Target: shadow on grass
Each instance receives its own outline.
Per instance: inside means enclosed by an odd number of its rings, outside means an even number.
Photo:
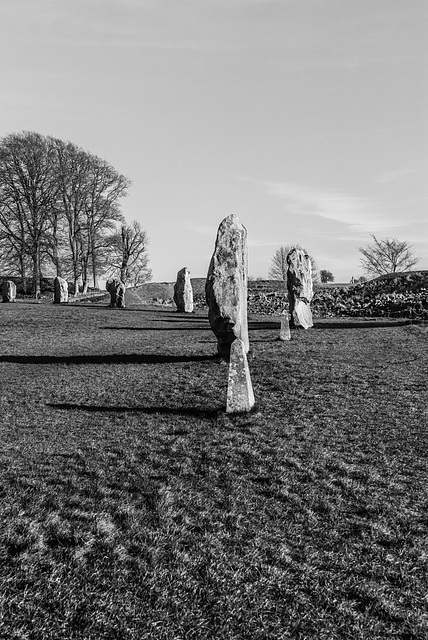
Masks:
[[[343,329],[366,328],[391,327],[402,326],[410,324],[416,324],[415,321],[405,320],[397,320],[375,319],[367,321],[368,320],[354,320],[330,321],[330,319],[325,319],[325,321],[315,321],[313,329]],[[249,322],[248,325],[250,330],[257,330],[280,329],[280,322],[276,321]],[[297,331],[303,331],[300,327]]]
[[[117,326],[107,326],[101,328],[104,330],[116,330],[139,331],[156,331],[154,332],[163,331],[176,331],[207,330],[211,328],[208,326],[182,326],[160,327],[139,327]],[[169,320],[164,322],[170,322]]]
[[[151,414],[180,415],[184,415],[200,417],[217,418],[219,414],[224,412],[226,408],[225,406],[218,407],[214,409],[208,409],[193,407],[170,407],[148,406],[136,406],[132,407],[118,406],[86,405],[82,404],[64,403],[46,403],[46,406],[60,410],[79,410],[91,412],[97,412],[116,413],[125,412]]]
[[[372,319],[374,320],[356,320],[352,321],[346,320],[342,322],[333,321],[319,322],[314,322],[314,329],[346,329],[375,328],[394,327],[403,326],[416,323],[409,320],[378,320]]]
[[[185,356],[177,355],[132,354],[113,354],[111,355],[54,356],[23,356],[8,355],[0,356],[0,362],[5,362],[27,364],[108,364],[125,363],[148,364],[177,363],[188,362],[210,361],[219,360],[218,354]]]

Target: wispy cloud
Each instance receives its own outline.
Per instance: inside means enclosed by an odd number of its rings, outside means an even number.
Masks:
[[[310,215],[337,221],[348,226],[351,231],[358,232],[384,232],[388,229],[405,226],[405,221],[392,219],[388,209],[361,197],[350,195],[345,193],[325,190],[318,190],[304,186],[289,183],[264,181],[262,184],[266,194],[282,199],[288,212],[300,215]]]
[[[426,172],[419,168],[412,167],[414,168],[402,168],[380,174],[375,180],[375,182],[382,183],[389,183],[394,182],[398,180],[412,176],[419,175]]]

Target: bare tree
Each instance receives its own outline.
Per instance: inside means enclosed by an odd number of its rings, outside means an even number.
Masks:
[[[92,275],[94,286],[97,286],[97,279],[102,259],[101,253],[109,246],[108,235],[115,227],[115,223],[124,221],[119,206],[119,199],[125,196],[130,181],[105,161],[94,155],[86,152],[72,143],[54,139],[53,144],[55,149],[60,197],[58,206],[67,220],[68,236],[73,274],[75,292],[78,292],[78,283],[83,280],[83,292],[88,289],[90,273]]]
[[[33,132],[25,132],[18,134],[11,134],[2,139],[0,146],[0,181],[1,187],[0,212],[0,222],[3,230],[8,236],[10,244],[15,243],[18,258],[27,255],[31,256],[33,276],[33,288],[36,296],[41,294],[42,245],[49,221],[49,214],[56,200],[57,190],[53,168],[53,157],[51,145],[45,137]]]
[[[407,241],[400,241],[397,239],[377,239],[372,233],[373,243],[358,249],[363,256],[361,263],[366,273],[373,276],[410,270],[419,260],[414,254],[414,250]]]
[[[95,285],[104,259],[103,254],[110,246],[109,236],[118,222],[125,223],[119,205],[120,199],[126,195],[130,182],[126,177],[120,174],[104,160],[83,150],[72,143],[30,132],[11,134],[0,141],[0,235],[2,239],[0,258],[3,264],[15,265],[15,273],[19,272],[23,279],[25,288],[29,260],[30,258],[36,295],[40,293],[41,268],[44,263],[48,268],[53,265],[57,275],[73,275],[76,293],[82,279],[85,292],[91,274]]]
[[[126,177],[120,174],[110,165],[96,156],[90,155],[90,167],[87,177],[87,191],[85,201],[84,214],[85,218],[84,223],[85,238],[81,237],[83,242],[82,257],[82,266],[84,291],[88,285],[88,273],[91,268],[94,284],[96,286],[97,278],[97,255],[99,250],[107,247],[107,232],[115,228],[115,222],[125,222],[119,207],[119,200],[126,195],[130,182]]]
[[[142,229],[139,221],[134,221],[129,225],[123,225],[120,230],[110,236],[110,245],[111,249],[108,258],[110,262],[108,270],[111,276],[117,274],[122,282],[126,284],[130,282],[135,286],[151,279],[152,275],[148,265],[149,261],[147,247],[149,240],[146,231]]]
[[[295,248],[302,250],[308,255],[305,249],[298,244],[293,245],[281,246],[275,253],[272,258],[268,274],[270,280],[280,280],[287,281],[287,256],[292,249]],[[314,258],[309,255],[312,267],[312,278],[314,282],[319,280],[318,268]]]

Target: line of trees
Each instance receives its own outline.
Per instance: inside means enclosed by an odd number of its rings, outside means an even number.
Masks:
[[[18,275],[22,280],[24,292],[28,291],[30,281],[35,295],[40,295],[42,273],[53,271],[56,275],[73,280],[76,294],[81,282],[84,293],[92,283],[97,288],[99,277],[117,275],[125,282],[134,280],[134,284],[150,279],[151,274],[148,268],[147,234],[136,221],[127,226],[120,208],[121,199],[126,196],[130,183],[129,179],[119,173],[107,162],[70,142],[32,132],[9,134],[0,141],[0,269],[4,275]]]

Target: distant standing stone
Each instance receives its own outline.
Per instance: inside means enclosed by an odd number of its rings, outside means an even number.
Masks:
[[[16,286],[14,282],[10,280],[5,280],[2,284],[2,292],[3,302],[7,303],[11,303],[16,301]]]
[[[286,313],[287,314],[282,314],[280,318],[280,331],[279,340],[282,341],[287,341],[291,340],[291,335],[288,314]]]
[[[111,299],[109,307],[125,308],[125,284],[120,280],[116,278],[112,278],[106,282],[106,289],[110,294]]]
[[[235,214],[231,214],[222,221],[218,229],[215,247],[208,271],[205,289],[209,321],[212,329],[218,340],[218,351],[222,358],[229,360],[231,343],[237,338],[243,342],[246,354],[249,350],[249,344],[247,314],[247,231]]]
[[[312,267],[310,258],[301,249],[293,248],[287,256],[287,262],[288,266],[287,273],[287,284],[290,314],[292,327],[300,327],[307,329],[313,326],[312,313],[310,307],[310,303],[313,296],[313,288],[311,270]]]
[[[54,280],[54,298],[53,303],[56,304],[64,303],[68,303],[68,284],[66,280],[58,276]]]
[[[174,301],[177,307],[177,311],[189,313],[193,312],[193,292],[190,277],[190,273],[187,267],[183,267],[177,274],[177,278],[174,287]]]
[[[236,339],[232,344],[230,350],[229,375],[228,380],[227,397],[226,412],[229,413],[249,412],[254,405],[255,401],[245,347],[243,343],[240,339]]]

